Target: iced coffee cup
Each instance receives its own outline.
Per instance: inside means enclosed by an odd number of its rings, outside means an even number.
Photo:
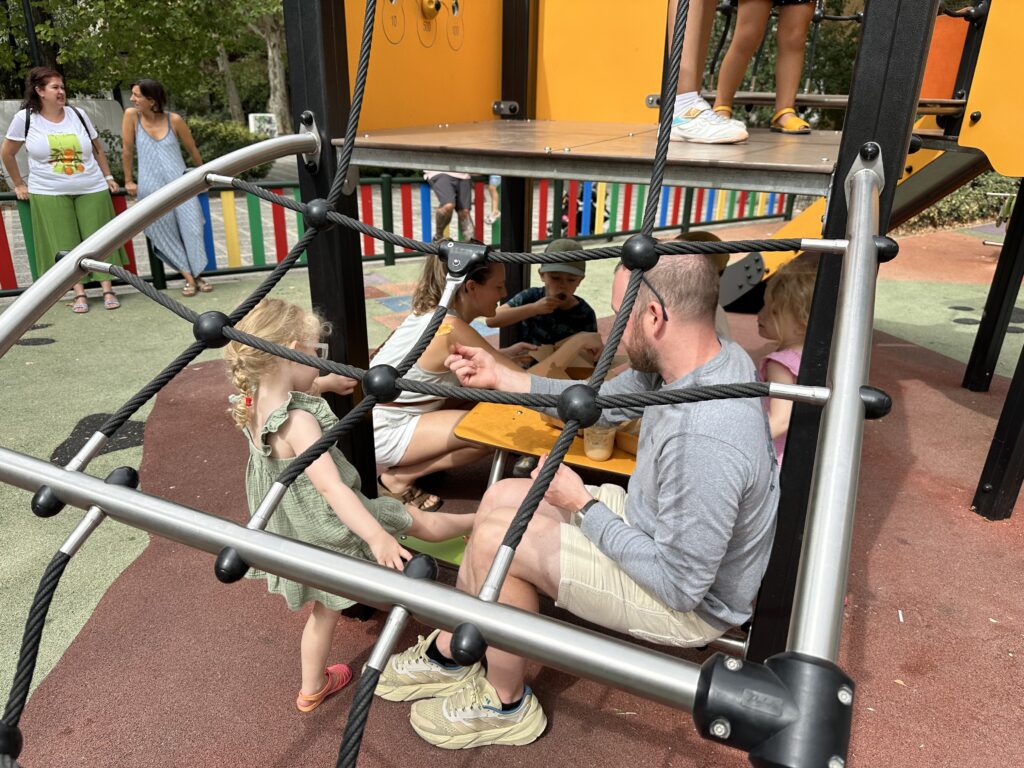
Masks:
[[[605,461],[611,458],[614,449],[616,429],[614,427],[592,426],[584,429],[584,450],[587,457],[595,461]]]

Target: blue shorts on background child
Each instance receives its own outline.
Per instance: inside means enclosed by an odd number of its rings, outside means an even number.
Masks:
[[[596,313],[586,301],[574,294],[585,276],[586,261],[567,262],[541,265],[539,271],[543,286],[528,288],[511,297],[506,304],[499,307],[495,316],[486,320],[489,327],[501,327],[520,323],[520,340],[539,346],[558,343],[580,332],[597,332]],[[545,253],[582,250],[580,244],[570,239],[560,239],[549,243]]]

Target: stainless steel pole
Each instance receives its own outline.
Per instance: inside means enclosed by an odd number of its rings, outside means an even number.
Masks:
[[[69,472],[38,459],[0,447],[0,480],[30,491],[47,484],[67,503],[85,509],[95,506],[118,521],[213,554],[228,546],[234,547],[251,566],[383,609],[399,604],[426,624],[449,630],[466,621],[479,628],[489,644],[579,676],[595,680],[677,708],[692,711],[699,677],[697,665],[529,612],[494,603],[486,603],[466,593],[427,581],[408,579],[399,572],[262,531],[250,530],[237,524],[127,488],[111,485],[91,476]]]
[[[810,492],[810,505],[797,580],[797,589],[786,649],[835,661],[838,651],[860,463],[864,410],[860,390],[868,375],[877,266],[877,246],[874,239],[878,229],[881,179],[874,169],[863,167],[853,173],[847,185],[849,210],[847,230],[849,244],[843,264],[835,334],[828,376],[830,396],[823,413],[819,445]]]
[[[4,355],[31,325],[69,290],[81,277],[80,261],[85,258],[100,260],[168,211],[210,187],[205,176],[213,171],[233,175],[254,166],[288,155],[316,152],[320,145],[319,136],[311,131],[273,138],[238,150],[191,170],[170,184],[134,205],[89,237],[40,277],[9,307],[0,316],[0,356]]]

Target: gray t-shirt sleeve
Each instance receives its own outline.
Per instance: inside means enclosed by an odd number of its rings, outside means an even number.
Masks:
[[[671,609],[684,612],[693,611],[702,601],[715,580],[731,539],[749,468],[747,459],[736,449],[712,437],[690,434],[669,439],[658,454],[656,472],[667,481],[659,483],[657,499],[628,498],[627,510],[637,504],[656,507],[656,525],[652,535],[629,525],[602,504],[595,504],[588,511],[582,523],[582,531],[602,552],[615,561],[633,580]]]

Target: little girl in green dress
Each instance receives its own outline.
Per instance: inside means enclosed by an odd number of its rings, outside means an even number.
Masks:
[[[473,514],[426,513],[391,498],[368,499],[361,494],[358,473],[335,446],[316,460],[292,483],[266,527],[268,531],[400,570],[411,556],[394,537],[404,532],[427,541],[442,541],[471,531]],[[224,348],[232,379],[240,393],[230,410],[237,426],[246,434],[250,452],[246,473],[246,490],[250,512],[254,512],[283,469],[338,421],[328,405],[317,393],[322,389],[348,395],[357,382],[334,374],[320,377],[317,369],[277,357],[233,341]],[[314,602],[300,644],[302,684],[296,702],[299,711],[309,712],[352,680],[352,670],[345,664],[326,665],[334,632],[342,610],[352,605],[353,601],[251,568],[248,577],[266,579],[269,591],[281,594],[292,611]],[[275,343],[315,355],[326,353],[324,322],[314,314],[282,300],[265,298],[237,325],[237,329]]]

